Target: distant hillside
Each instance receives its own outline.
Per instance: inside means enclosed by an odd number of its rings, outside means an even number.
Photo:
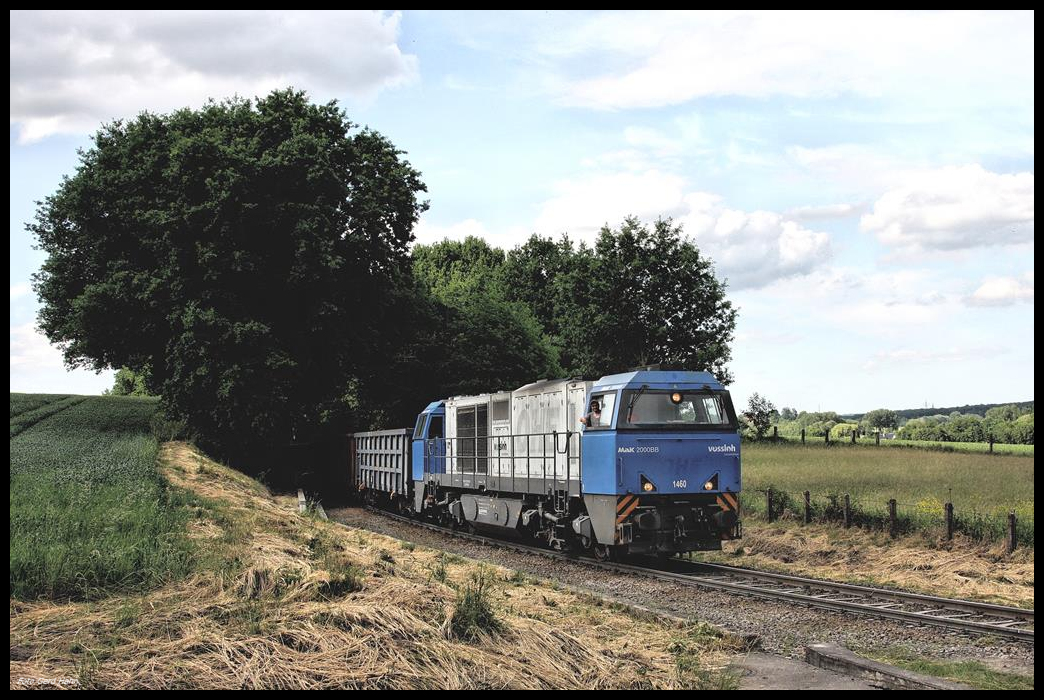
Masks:
[[[1033,411],[1034,405],[1034,401],[1016,402],[968,405],[953,407],[939,407],[895,410],[901,420],[905,420],[935,415],[948,415],[956,411],[962,414],[975,414],[985,417],[986,411],[992,408],[1014,404],[1021,409],[1027,408]],[[861,419],[864,414],[842,414],[842,418]]]

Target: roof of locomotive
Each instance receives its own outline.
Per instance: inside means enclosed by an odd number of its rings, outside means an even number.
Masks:
[[[541,393],[546,390],[556,390],[563,385],[575,383],[582,383],[585,381],[579,378],[574,377],[570,378],[546,379],[539,380],[513,390],[512,394],[524,394]]]
[[[713,390],[720,390],[724,388],[713,375],[707,372],[683,371],[649,371],[643,370],[605,376],[595,382],[592,391],[602,389],[637,388],[645,384],[650,388],[707,388]]]

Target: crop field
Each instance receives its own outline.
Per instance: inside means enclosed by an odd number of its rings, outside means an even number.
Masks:
[[[146,398],[11,394],[10,491],[10,595],[24,599],[42,597],[88,600],[117,590],[136,590],[149,587],[187,571],[190,555],[184,533],[185,510],[156,472],[157,441],[150,432],[150,421],[157,410],[157,399]]]
[[[872,446],[840,445],[835,446],[756,443],[742,446],[744,505],[748,512],[765,513],[766,505],[765,491],[771,488],[782,495],[792,513],[803,507],[802,491],[809,490],[816,516],[836,519],[841,496],[849,493],[858,524],[880,525],[887,510],[887,500],[896,498],[902,529],[932,531],[943,527],[943,503],[953,502],[957,531],[984,540],[1000,540],[1006,531],[1008,511],[1015,510],[1018,518],[1017,535],[1020,546],[1033,546],[1034,490],[1034,456],[994,455],[907,449],[883,449]]]
[[[69,398],[69,395],[61,394],[10,394],[10,416],[12,419],[16,416],[64,399]]]

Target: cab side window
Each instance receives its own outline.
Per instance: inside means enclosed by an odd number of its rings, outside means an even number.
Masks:
[[[589,429],[605,429],[611,426],[615,406],[616,392],[606,392],[592,395],[591,402],[597,402],[600,408],[600,414],[596,415],[589,407],[587,415],[590,417],[590,422]]]

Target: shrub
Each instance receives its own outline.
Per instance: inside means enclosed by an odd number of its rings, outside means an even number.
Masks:
[[[475,641],[485,634],[492,634],[503,630],[503,624],[497,617],[491,603],[493,584],[491,577],[485,570],[472,575],[471,580],[457,593],[456,606],[450,622],[451,631],[454,637],[466,641]]]

